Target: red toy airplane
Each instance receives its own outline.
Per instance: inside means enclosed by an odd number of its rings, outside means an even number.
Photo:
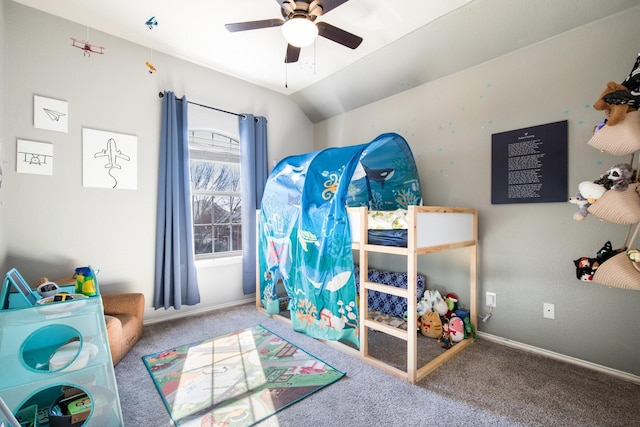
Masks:
[[[90,56],[91,53],[104,54],[104,47],[92,45],[87,41],[80,40],[75,38],[71,37],[72,42],[72,46],[82,49],[85,56]]]

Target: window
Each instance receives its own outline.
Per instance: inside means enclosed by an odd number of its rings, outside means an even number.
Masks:
[[[210,130],[189,130],[190,167],[195,249],[196,258],[209,258],[221,256],[235,256],[241,254],[241,182],[239,141],[235,138]]]

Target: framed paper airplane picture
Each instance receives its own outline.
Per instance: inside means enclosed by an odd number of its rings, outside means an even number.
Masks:
[[[34,95],[34,127],[36,128],[68,133],[68,103],[64,101],[52,99],[36,95]]]

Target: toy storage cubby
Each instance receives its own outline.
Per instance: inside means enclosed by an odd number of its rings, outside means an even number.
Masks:
[[[62,426],[93,426],[106,427],[123,425],[122,415],[105,325],[102,300],[99,294],[94,297],[54,303],[0,310],[0,396],[12,413],[32,417],[34,413],[38,419],[34,425],[55,427]],[[85,402],[90,409],[78,410],[76,414],[50,415],[49,409],[65,399],[69,402],[84,394]],[[6,417],[0,412],[0,425],[11,425]]]

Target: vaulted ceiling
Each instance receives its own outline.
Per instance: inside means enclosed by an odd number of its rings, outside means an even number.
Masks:
[[[288,0],[152,0],[142,1],[120,0],[13,0],[23,4],[86,26],[88,40],[93,29],[119,37],[167,54],[234,76],[287,95],[298,104],[314,123],[492,59],[640,4],[638,0],[395,0],[317,0],[335,7],[317,19],[362,37],[364,41],[354,50],[319,36],[312,45],[302,48],[298,62],[285,64],[286,43],[279,26],[239,32],[228,32],[224,24],[239,22],[282,18],[280,3]],[[144,23],[153,16],[158,24],[150,27]]]

